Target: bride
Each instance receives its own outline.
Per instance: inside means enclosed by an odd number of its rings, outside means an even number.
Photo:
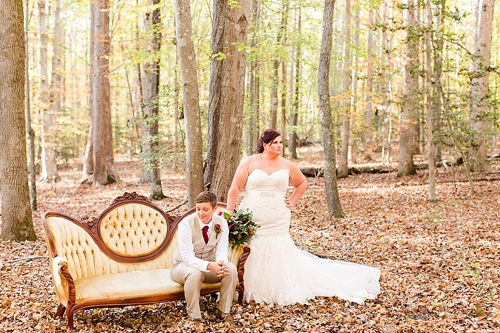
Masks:
[[[239,209],[252,211],[254,222],[261,226],[250,242],[251,252],[246,262],[244,275],[245,287],[245,300],[271,304],[286,305],[298,302],[302,303],[317,296],[335,296],[345,300],[361,303],[367,299],[374,299],[380,291],[379,281],[380,269],[343,261],[323,259],[297,248],[289,235],[290,219],[290,210],[299,200],[307,188],[307,180],[295,164],[281,156],[283,141],[281,135],[271,128],[262,133],[257,150],[259,153],[243,159],[236,171],[228,194],[227,213],[233,213],[240,193],[245,188],[245,195],[240,205]],[[289,185],[293,186],[294,190],[291,196],[285,196]]]

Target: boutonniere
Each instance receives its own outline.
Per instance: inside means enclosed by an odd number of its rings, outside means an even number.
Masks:
[[[217,223],[217,224],[214,225],[214,229],[216,236],[216,240],[217,238],[219,233],[221,233],[222,229],[221,230],[221,225]]]

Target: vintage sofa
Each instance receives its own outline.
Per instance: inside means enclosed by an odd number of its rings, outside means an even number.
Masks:
[[[194,207],[176,218],[165,213],[146,198],[133,192],[119,197],[94,220],[84,223],[64,214],[53,212],[46,212],[42,218],[49,255],[52,279],[59,304],[55,315],[62,316],[66,313],[69,328],[73,329],[74,323],[73,317],[76,311],[91,308],[136,305],[184,299],[183,286],[171,280],[170,273],[172,257],[177,246],[177,224],[186,216],[195,211]],[[250,252],[250,248],[242,246],[237,248],[230,248],[230,261],[237,266],[239,282],[237,288],[238,302],[242,302],[244,287],[243,278],[245,262]],[[204,282],[201,293],[210,294],[220,290],[220,283],[209,284]]]

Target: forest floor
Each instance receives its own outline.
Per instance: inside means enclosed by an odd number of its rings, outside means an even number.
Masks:
[[[323,178],[310,178],[307,192],[292,212],[291,234],[297,245],[314,253],[333,258],[381,268],[381,293],[376,299],[357,304],[330,297],[320,297],[306,302],[282,307],[250,303],[233,305],[234,322],[230,324],[214,319],[214,302],[207,297],[202,299],[205,318],[204,332],[500,332],[500,166],[497,162],[490,173],[474,174],[476,193],[472,194],[464,173],[439,168],[436,191],[438,201],[429,203],[426,170],[420,171],[416,176],[399,178],[393,173],[355,175],[338,181],[339,192],[346,219],[329,219],[327,213]],[[150,186],[138,183],[140,170],[135,162],[118,162],[117,167],[122,181],[109,186],[94,187],[79,184],[80,170],[70,169],[61,171],[62,181],[56,184],[37,185],[38,210],[34,212],[34,222],[39,241],[21,243],[0,241],[0,332],[67,332],[66,320],[54,316],[57,302],[50,275],[48,258],[41,225],[41,214],[52,209],[85,221],[93,219],[116,197],[126,192],[135,192],[148,196]],[[83,310],[75,315],[76,332],[192,332],[195,327],[188,321],[183,300],[145,306]],[[177,170],[163,170],[163,189],[168,198],[155,203],[165,210],[170,210],[186,200],[186,185],[182,167]],[[300,160],[313,163],[317,155],[309,157],[305,151]],[[178,215],[188,207],[182,206],[169,214]]]

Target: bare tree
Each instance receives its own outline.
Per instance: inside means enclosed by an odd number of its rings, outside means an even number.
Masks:
[[[414,149],[413,144],[414,140],[415,118],[418,108],[418,85],[419,69],[418,48],[419,42],[418,27],[416,19],[415,3],[414,0],[408,0],[407,17],[407,38],[406,42],[407,52],[407,57],[405,69],[406,92],[402,103],[401,126],[401,130],[399,146],[398,177],[415,174],[416,170],[413,159],[413,153]]]
[[[83,170],[82,171],[83,177],[81,180],[82,183],[87,182],[91,183],[91,178],[93,174],[93,129],[92,122],[90,122],[90,125],[88,131],[87,141],[85,149],[83,166]],[[88,113],[90,113],[89,117],[91,120],[91,112]]]
[[[287,25],[287,18],[289,7],[289,0],[282,0],[281,23],[277,33],[276,40],[276,48],[274,56],[275,58],[273,61],[273,85],[271,89],[271,108],[270,113],[269,128],[277,129],[278,123],[278,106],[279,102],[278,97],[278,93],[280,85],[279,75],[279,71],[280,65],[283,61],[282,56],[284,43],[286,38]],[[282,136],[284,133],[284,129],[281,130]],[[284,96],[286,102],[286,92]],[[283,80],[283,86],[285,81]],[[283,87],[283,91],[285,90]]]
[[[1,239],[6,240],[20,241],[31,240],[37,240],[33,225],[28,182],[28,172],[26,150],[25,92],[25,58],[23,2],[16,0],[1,0],[0,5],[0,16],[2,20],[0,27],[0,71],[0,110],[0,116],[2,120],[0,134],[0,144],[2,148],[0,152],[1,224]]]
[[[208,136],[208,147],[205,174],[205,182],[212,184],[213,191],[217,194],[218,200],[223,201],[227,200],[227,193],[231,184],[232,178],[241,158],[242,127],[244,94],[244,84],[246,61],[246,53],[244,49],[239,50],[237,45],[246,45],[248,21],[250,11],[249,2],[241,2],[239,6],[231,8],[227,0],[214,0],[214,5],[212,37],[212,56],[210,78]]]
[[[196,197],[203,189],[203,171],[202,138],[199,103],[198,81],[197,77],[194,45],[191,39],[192,35],[192,28],[190,2],[189,0],[174,0],[175,9],[177,44],[180,62],[183,100],[185,126],[186,130],[186,165],[188,189],[188,203],[191,208],[195,206]]]
[[[39,38],[40,49],[39,53],[40,57],[39,61],[40,73],[40,102],[41,133],[40,137],[41,141],[41,162],[40,160],[41,170],[40,181],[56,181],[58,177],[57,173],[55,145],[55,131],[54,126],[56,117],[51,99],[52,95],[49,88],[48,65],[48,39],[47,8],[47,0],[41,0],[38,2],[39,18],[39,27],[40,31]],[[60,16],[56,6],[56,13],[55,22],[60,24]],[[54,51],[57,51],[57,47],[54,43]],[[54,54],[54,58],[57,58],[57,54]],[[56,35],[53,36],[57,39]]]
[[[366,128],[364,132],[364,149],[368,158],[368,159],[372,159],[370,154],[373,147],[372,123],[373,117],[373,104],[372,99],[374,91],[373,92],[374,70],[375,65],[373,62],[374,56],[373,58],[374,32],[374,12],[373,5],[370,1],[368,4],[369,25],[369,28],[367,32],[367,56],[366,54],[367,62],[367,68],[365,107],[365,120]]]
[[[382,72],[383,79],[380,89],[383,93],[383,105],[377,108],[376,115],[378,112],[378,135],[382,148],[382,160],[388,165],[390,165],[392,153],[393,112],[394,89],[392,82],[392,77],[395,71],[391,69],[391,65],[394,60],[393,49],[394,51],[394,37],[395,21],[394,8],[390,3],[386,3],[381,11],[381,18],[376,22],[387,22],[388,27],[382,30],[380,35],[382,46],[378,48],[378,56],[381,60],[379,65],[389,69]]]
[[[351,90],[352,76],[351,37],[351,0],[346,0],[345,7],[345,11],[346,19],[344,27],[344,38],[345,42],[344,47],[344,65],[343,88],[344,99],[342,105],[342,132],[341,149],[339,159],[339,164],[337,177],[344,178],[348,176],[348,159],[350,134],[351,128],[350,129],[351,115],[351,96],[350,92]]]
[[[179,122],[180,118],[179,107],[179,76],[178,69],[179,57],[177,52],[176,55],[176,62],[175,60],[176,65],[174,71],[174,91],[173,102],[172,109],[173,107],[174,127],[174,155],[177,159],[178,150],[181,141],[179,137],[180,137],[180,126]],[[176,171],[178,167],[176,162],[174,165]]]
[[[486,159],[488,151],[487,138],[488,122],[487,118],[489,110],[489,74],[493,16],[495,4],[495,0],[477,0],[474,53],[473,63],[471,71],[472,77],[470,85],[471,98],[470,103],[470,126],[473,133],[473,137],[471,150],[475,152],[475,161],[474,165],[478,171],[483,171],[487,169]]]
[[[299,39],[297,42],[295,53],[295,82],[294,91],[293,102],[289,119],[290,119],[289,123],[291,126],[291,131],[289,136],[288,148],[291,159],[298,159],[297,148],[299,139],[296,130],[298,124],[298,120],[299,106],[301,97],[300,82],[302,74],[301,69],[302,43]],[[301,29],[302,23],[302,17],[301,8],[297,7],[298,15],[297,22],[296,33],[300,35],[302,33]]]
[[[278,102],[279,77],[279,68],[280,62],[278,49],[275,53],[275,58],[273,61],[273,72],[272,76],[273,82],[270,93],[271,97],[270,115],[269,124],[269,128],[277,129]],[[281,41],[281,27],[277,34],[277,41],[276,46],[279,48]]]
[[[354,129],[357,122],[357,117],[358,113],[357,109],[358,101],[358,88],[359,66],[359,53],[357,50],[353,50],[352,71],[351,70],[352,83],[350,103],[351,105],[350,129],[349,144],[349,159],[353,164],[358,163],[358,145],[359,135],[354,135]],[[356,6],[354,8],[354,28],[353,45],[360,45],[360,11],[361,11],[359,2],[356,2]]]
[[[442,124],[443,104],[439,89],[442,83],[441,83],[443,68],[443,56],[444,34],[443,30],[445,15],[446,17],[446,0],[442,0],[437,3],[437,10],[433,17],[433,25],[434,27],[433,32],[435,43],[434,41],[433,54],[433,64],[434,68],[432,74],[433,74],[432,83],[432,105],[431,107],[433,111],[433,132],[437,132],[441,130]],[[435,152],[435,162],[442,162],[441,147],[435,140],[434,144]]]
[[[345,216],[342,208],[338,191],[336,172],[336,158],[335,137],[334,133],[332,112],[330,104],[330,100],[329,83],[333,28],[333,17],[335,0],[325,0],[323,20],[323,26],[318,78],[318,86],[319,100],[321,115],[321,124],[322,128],[325,165],[324,175],[325,179],[325,187],[328,210],[330,217],[334,217],[341,218]]]
[[[90,31],[90,36],[89,59],[90,68],[89,83],[89,113],[90,123],[88,131],[87,142],[85,150],[81,182],[84,183],[85,182],[92,183],[92,179],[94,171],[93,152],[93,131],[92,116],[93,112],[92,99],[93,94],[92,90],[93,84],[92,84],[95,62],[93,61],[94,57],[95,29],[94,20],[94,16],[92,13],[92,6],[91,4]]]
[[[248,107],[251,111],[246,115],[246,125],[244,130],[245,142],[244,149],[246,155],[251,155],[257,149],[257,141],[260,131],[259,123],[260,123],[260,75],[259,75],[261,59],[256,58],[249,62],[248,68],[247,93],[249,97],[248,100]],[[260,0],[251,0],[251,20],[254,26],[252,35],[250,37],[250,47],[254,49],[258,48],[257,41],[260,33],[259,28]]]
[[[93,175],[88,181],[97,186],[112,183],[118,181],[118,176],[115,171],[113,163],[112,130],[111,115],[109,65],[110,47],[109,6],[108,0],[96,0],[91,3],[92,26],[94,41],[93,39],[92,62],[92,80],[91,97],[92,121]]]
[[[26,85],[25,83],[26,105],[26,127],[28,135],[28,160],[29,182],[31,209],[35,212],[37,209],[36,184],[35,157],[35,132],[32,126],[31,114],[30,93],[29,56],[28,57],[29,52],[28,48],[29,42],[28,38],[29,32],[29,0],[25,0],[25,27],[24,25],[25,33],[25,77]]]
[[[145,30],[150,34],[151,38],[146,46],[147,62],[143,65],[142,84],[142,104],[141,102],[143,132],[142,137],[143,175],[147,174],[147,180],[150,184],[150,199],[159,200],[166,198],[162,191],[162,183],[160,175],[159,154],[159,123],[158,119],[159,111],[159,103],[160,63],[160,57],[159,53],[161,44],[161,26],[160,10],[159,6],[160,0],[150,0],[148,4],[150,5],[152,10],[147,12],[144,20]]]
[[[287,101],[287,93],[286,89],[287,83],[287,64],[285,59],[281,59],[281,118],[281,129],[280,133],[283,139],[287,137],[286,130]],[[288,16],[290,8],[290,2],[286,0],[282,2],[281,24],[280,28],[281,32],[281,45],[284,46],[287,44],[287,36]],[[282,149],[282,156],[285,156],[286,149]]]
[[[433,14],[430,0],[427,0],[427,18],[429,27],[427,30],[425,42],[426,42],[426,75],[427,99],[426,104],[427,108],[426,112],[427,136],[427,152],[429,168],[428,173],[429,185],[428,198],[431,202],[436,200],[435,187],[436,162],[435,157],[436,152],[434,140],[434,133],[433,96],[432,81],[435,77],[432,68],[433,61],[432,58],[432,45],[433,34],[432,30],[433,22]]]
[[[61,0],[55,0],[54,23],[54,32],[52,40],[52,46],[53,52],[52,56],[51,75],[49,99],[49,104],[45,111],[42,123],[42,147],[41,172],[40,181],[55,182],[59,181],[60,177],[58,173],[56,160],[57,152],[56,142],[57,138],[57,118],[61,111],[63,95],[63,62],[62,60],[64,49],[63,45],[64,41],[64,34],[61,16],[62,5]]]

